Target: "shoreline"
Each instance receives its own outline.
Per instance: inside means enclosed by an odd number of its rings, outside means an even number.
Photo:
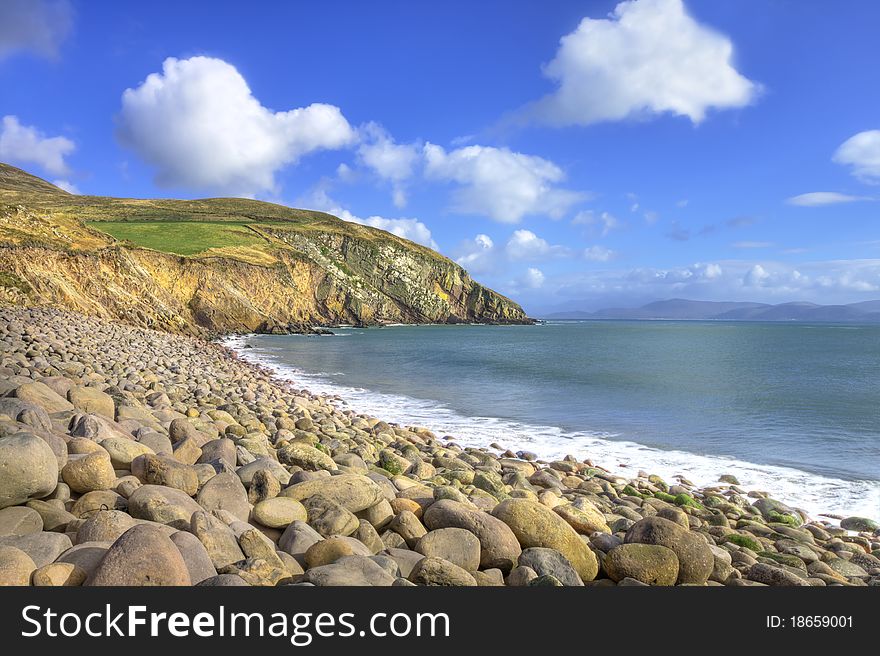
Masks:
[[[436,436],[429,428],[398,425],[337,407],[220,344],[103,321],[57,310],[0,308],[0,459],[11,474],[0,480],[0,557],[4,577],[20,584],[138,585],[158,581],[172,585],[742,585],[880,585],[880,528],[872,519],[848,517],[842,527],[796,510],[762,493],[743,489],[732,476],[701,488],[684,479],[666,481],[652,474],[622,477],[573,455],[544,462],[528,452],[470,447]]]
[[[304,372],[252,344],[245,348],[247,340],[266,336],[258,334],[239,334],[222,337],[218,342],[231,349],[241,358],[270,369],[283,380],[301,384],[317,393],[341,399],[344,408],[392,419],[400,423],[419,423],[454,437],[462,445],[485,449],[495,440],[514,450],[526,448],[546,460],[561,459],[570,453],[580,458],[589,453],[607,472],[628,478],[641,469],[671,479],[680,474],[704,487],[712,486],[722,474],[733,474],[741,481],[744,488],[774,492],[785,503],[805,510],[812,516],[835,520],[853,514],[869,514],[880,510],[880,481],[839,478],[784,465],[754,462],[731,456],[694,453],[678,449],[661,449],[599,431],[568,431],[554,426],[488,416],[471,416],[430,400],[348,386],[333,378],[334,374],[325,372]],[[841,501],[831,507],[825,502],[840,495],[845,488],[850,499],[863,493],[863,500],[858,504]],[[515,435],[504,440],[498,435]]]

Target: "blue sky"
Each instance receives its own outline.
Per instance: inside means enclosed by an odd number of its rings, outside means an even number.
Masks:
[[[85,194],[143,197],[240,195],[328,211],[427,243],[466,266],[477,279],[522,302],[530,311],[632,304],[673,297],[719,300],[850,302],[880,297],[880,41],[876,37],[880,6],[872,1],[740,0],[636,0],[629,2],[300,2],[172,2],[128,3],[69,0],[0,0],[0,158]]]

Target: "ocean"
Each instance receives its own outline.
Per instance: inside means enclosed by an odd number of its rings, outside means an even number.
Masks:
[[[573,454],[624,475],[635,476],[640,469],[670,479],[679,474],[699,485],[712,484],[723,473],[734,474],[744,488],[769,491],[774,497],[814,514],[824,512],[880,518],[880,326],[785,323],[637,321],[559,322],[533,326],[400,326],[334,329],[335,336],[244,336],[228,341],[246,358],[274,367],[281,375],[314,392],[341,395],[345,407],[405,425],[422,425],[463,445],[486,446],[494,442],[515,450],[528,450],[548,459]]]

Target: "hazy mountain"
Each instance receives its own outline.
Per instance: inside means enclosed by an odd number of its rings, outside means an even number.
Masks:
[[[637,308],[607,308],[594,312],[574,311],[548,313],[542,318],[557,320],[623,319],[650,320],[712,320],[735,321],[788,321],[821,322],[880,322],[880,301],[869,301],[844,305],[821,305],[804,302],[796,302],[773,305],[760,303],[695,301],[684,299],[672,299],[653,302]]]

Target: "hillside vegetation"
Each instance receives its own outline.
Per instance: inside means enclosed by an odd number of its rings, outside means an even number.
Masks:
[[[249,331],[276,332],[302,331],[316,325],[439,322],[529,323],[518,304],[473,281],[464,269],[435,251],[383,231],[343,221],[329,214],[251,200],[219,198],[198,200],[130,199],[72,195],[15,167],[0,164],[0,303],[57,306],[136,325],[189,333]]]

